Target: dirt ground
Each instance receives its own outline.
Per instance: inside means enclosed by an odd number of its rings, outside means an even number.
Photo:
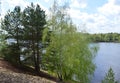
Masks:
[[[9,71],[18,72],[22,72],[22,71],[16,68],[6,61],[2,59],[0,59],[0,69],[4,69]]]
[[[16,68],[6,61],[2,59],[0,59],[0,83],[56,83],[56,82],[49,80],[43,77],[30,75],[26,74],[22,73],[24,72]]]

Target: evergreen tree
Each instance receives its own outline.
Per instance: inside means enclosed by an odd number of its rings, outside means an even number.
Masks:
[[[32,6],[29,6],[22,11],[24,12],[21,12],[21,10],[19,6],[16,6],[13,11],[8,11],[8,12],[5,16],[1,24],[2,32],[1,36],[3,35],[6,37],[2,40],[8,41],[5,49],[0,49],[4,52],[5,57],[3,58],[8,59],[11,61],[11,62],[21,64],[20,56],[21,58],[21,55],[24,59],[24,62],[27,61],[31,60],[30,65],[31,63],[35,68],[35,69],[38,73],[40,70],[41,61],[42,55],[42,48],[43,46],[42,41],[43,31],[45,27],[44,26],[46,23],[46,18],[45,20],[46,14],[45,16],[45,11],[42,10],[39,5],[34,6],[32,2],[31,5]]]
[[[5,16],[1,24],[2,32],[1,36],[2,35],[6,36],[5,37],[4,39],[10,42],[8,43],[7,44],[8,48],[10,51],[9,47],[12,48],[16,49],[14,50],[11,49],[10,54],[11,52],[11,55],[7,54],[5,56],[8,60],[10,58],[7,58],[7,55],[11,56],[10,60],[11,59],[14,58],[14,61],[19,64],[20,64],[20,40],[22,32],[21,29],[21,10],[19,6],[16,6],[13,11],[8,11],[8,12]],[[12,39],[12,43],[11,41]]]
[[[45,13],[46,12],[42,10],[39,5],[35,6],[34,5],[32,2],[30,7],[29,5],[28,7],[24,9],[22,17],[22,21],[24,28],[23,27],[24,33],[23,32],[24,37],[24,41],[25,41],[24,47],[28,49],[25,50],[27,50],[27,54],[32,57],[33,57],[33,60],[35,68],[36,71],[39,72],[41,63],[42,53],[42,36],[44,35],[42,35],[44,28],[45,23],[46,25],[46,21],[45,16],[46,18]]]
[[[104,80],[102,80],[102,83],[117,83],[119,82],[115,81],[114,73],[111,67],[108,72],[104,78]]]

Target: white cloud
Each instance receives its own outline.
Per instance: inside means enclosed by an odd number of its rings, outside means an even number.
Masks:
[[[16,6],[20,6],[22,9],[29,4],[29,3],[24,0],[2,0],[1,3],[1,18],[6,14],[9,9],[12,10],[14,10],[12,9]]]
[[[108,32],[118,32],[119,31],[120,33],[120,5],[117,4],[120,4],[120,0],[108,0],[108,3],[104,4],[103,6],[98,8],[98,12],[100,16],[101,14],[102,18],[103,19],[99,19],[97,23],[99,23],[98,26],[99,24],[98,28],[100,29],[102,26],[104,31],[102,31],[105,32],[105,31]]]
[[[81,26],[81,24],[85,24],[85,30],[87,27],[87,31],[92,33],[99,32],[117,32],[119,31],[120,33],[120,0],[107,0],[109,1],[101,6],[102,7],[97,8],[97,12],[95,13],[93,13],[89,14],[88,12],[84,12],[80,10],[86,8],[88,4],[87,5],[87,0],[69,0],[71,9],[70,8],[69,13],[73,20],[76,24]],[[3,5],[2,9],[3,15],[6,11],[6,8],[13,8],[17,5],[21,5],[19,6],[24,7],[31,3],[26,2],[26,0],[2,0],[2,7]],[[49,14],[48,8],[47,8],[44,6],[38,1],[33,3],[35,4],[39,4],[41,8],[45,10],[47,15],[48,14]],[[63,0],[58,0],[59,3],[63,3]],[[51,0],[44,0],[45,2],[49,2]],[[65,0],[64,1],[65,3]]]
[[[42,9],[47,13],[45,14],[49,14],[49,12],[48,8],[44,7],[40,2],[34,2],[35,5],[39,4]]]
[[[71,0],[71,2],[70,7],[73,8],[85,8],[87,5],[86,0]]]
[[[1,9],[2,9],[1,12],[2,10],[1,15],[2,13],[1,18],[3,18],[3,17],[7,12],[10,8],[11,12],[13,10],[15,6],[20,6],[22,10],[27,6],[30,5],[31,2],[27,2],[26,0],[2,0]],[[34,2],[35,6],[37,4],[39,4],[42,9],[46,11],[46,13],[48,13],[48,9],[40,4],[39,0],[38,2]]]
[[[2,3],[3,7],[8,6],[7,8],[16,7],[14,6],[19,6],[24,7],[29,4],[27,1],[23,0],[3,0]]]
[[[115,16],[119,14],[120,14],[120,5],[117,5],[116,2],[119,1],[120,1],[120,0],[109,0],[107,4],[103,5],[103,6],[98,8],[99,13],[103,14],[107,16],[112,16],[110,15],[114,16],[113,15]]]
[[[22,6],[26,6],[27,2],[24,1],[26,0],[7,0],[8,3],[13,6],[19,5]]]
[[[98,12],[90,14],[87,12],[83,12],[79,10],[81,9],[77,9],[74,7],[79,7],[78,3],[75,2],[73,3],[71,7],[72,7],[70,11],[69,11],[72,18],[73,18],[74,22],[81,24],[86,24],[85,27],[86,28],[87,26],[87,31],[92,33],[96,33],[100,32],[98,33],[113,32],[120,32],[120,0],[108,0],[108,2],[102,6],[98,8],[97,7]],[[74,4],[76,3],[76,5]]]
[[[44,0],[45,2],[49,2],[49,0]]]

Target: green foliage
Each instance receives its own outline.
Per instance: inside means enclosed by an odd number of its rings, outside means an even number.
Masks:
[[[53,6],[50,10],[50,16],[48,21],[48,25],[46,27],[45,11],[42,10],[39,5],[35,6],[32,2],[31,5],[26,7],[22,13],[19,6],[16,6],[13,11],[9,11],[5,16],[2,22],[2,31],[1,38],[3,34],[5,37],[1,39],[1,45],[5,43],[6,44],[2,46],[0,50],[3,54],[5,59],[10,61],[11,62],[19,64],[21,63],[21,61],[20,57],[22,56],[27,64],[30,63],[30,65],[34,66],[36,71],[39,72],[41,66],[45,67],[42,69],[45,69],[55,74],[62,81],[70,81],[80,83],[88,83],[90,80],[95,69],[95,64],[93,64],[92,60],[94,57],[95,50],[93,48],[95,47],[89,47],[89,43],[87,39],[84,35],[83,33],[78,33],[76,29],[76,27],[72,22],[69,15],[67,13],[68,8],[67,5],[62,6],[58,6],[58,5],[55,0]],[[46,51],[45,55],[43,57],[43,49],[47,50]],[[10,42],[10,41],[12,39],[14,41]],[[9,42],[5,42],[8,41],[9,41]]]
[[[108,72],[104,78],[104,80],[102,80],[102,83],[117,83],[119,82],[115,81],[114,73],[111,67]]]
[[[26,55],[30,54],[28,55],[30,56],[34,59],[30,59],[33,60],[36,71],[39,71],[40,70],[40,66],[38,65],[41,65],[42,49],[42,36],[43,36],[42,34],[45,27],[44,26],[46,23],[45,15],[45,11],[42,10],[39,5],[35,6],[32,2],[31,5],[24,9],[22,17],[23,21],[22,19],[22,23],[24,27],[23,30],[24,28],[23,37],[24,42],[25,40],[24,48],[28,48],[25,50],[24,49],[24,53],[27,49]]]
[[[7,59],[11,61],[12,62],[13,61],[12,58],[14,58],[17,64],[20,64],[20,53],[19,55],[20,49],[20,44],[19,46],[20,39],[22,32],[21,34],[21,29],[20,24],[21,26],[21,20],[20,22],[21,18],[21,10],[19,6],[16,6],[12,12],[8,11],[8,13],[7,13],[2,21],[1,25],[2,33],[1,31],[1,36],[3,36],[5,37],[1,39],[3,39],[2,43],[3,42],[9,41],[10,42],[10,38],[11,39],[15,41],[13,43],[8,43],[10,44],[6,43],[6,47],[8,48],[6,48],[3,46],[1,50],[4,51],[1,53],[3,53],[5,59]],[[6,50],[7,52],[6,53],[4,52]],[[14,56],[10,55],[13,54],[14,54]],[[19,53],[16,53],[17,52]]]
[[[116,33],[108,33],[104,34],[86,34],[89,35],[89,39],[94,42],[120,42],[120,34]]]
[[[4,57],[4,52],[2,50],[6,48],[6,41],[4,41],[6,36],[2,34],[2,31],[0,34],[0,57]]]
[[[19,57],[15,55],[19,55],[17,54],[18,52],[17,47],[15,45],[17,44],[14,44],[8,45],[6,41],[5,40],[5,39],[7,35],[6,35],[1,32],[0,37],[0,57],[1,57],[10,62],[13,64],[17,65],[19,63],[18,60],[19,62]]]
[[[46,61],[46,68],[50,71],[56,74],[61,81],[69,80],[74,82],[83,83],[87,83],[89,82],[92,75],[95,69],[95,65],[93,64],[92,60],[94,57],[93,52],[95,51],[91,51],[91,50],[89,47],[89,42],[88,44],[87,39],[82,33],[78,33],[75,26],[72,22],[68,14],[67,15],[67,10],[66,6],[59,7],[57,3],[54,0],[54,4],[52,8],[51,9],[51,17],[48,23],[50,25],[50,29],[45,31],[47,34],[47,31],[51,31],[50,36],[50,41],[48,46],[46,49],[47,52],[45,57],[44,55],[44,57]],[[45,35],[43,38],[45,39],[46,34]]]
[[[3,51],[4,58],[9,60],[21,64],[21,61],[20,57],[22,56],[27,63],[30,61],[32,61],[31,63],[35,62],[34,63],[34,64],[36,71],[39,71],[40,69],[39,65],[40,65],[41,58],[42,54],[42,36],[43,36],[42,34],[45,27],[44,26],[46,23],[46,18],[45,20],[46,14],[45,16],[45,11],[42,10],[39,5],[37,5],[35,6],[32,2],[31,5],[24,9],[22,13],[21,10],[19,6],[16,6],[13,11],[8,11],[8,12],[5,16],[1,24],[2,31],[0,36],[5,35],[5,37],[4,39],[2,38],[4,41],[8,41],[5,48],[3,47],[1,48],[2,52],[3,50],[8,52],[4,53]],[[14,58],[14,61],[13,60]]]
[[[19,64],[19,57],[15,55],[18,55],[19,51],[18,53],[17,46],[13,45],[9,45],[5,47],[0,50],[2,55],[4,55],[3,58],[8,61],[15,65]],[[12,57],[12,58],[11,59],[11,57]]]

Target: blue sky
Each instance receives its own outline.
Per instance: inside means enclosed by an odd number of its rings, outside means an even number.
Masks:
[[[116,32],[120,33],[120,0],[57,0],[58,3],[61,4],[65,2],[66,1],[70,2],[69,3],[70,9],[68,12],[73,20],[73,21],[78,27],[79,32],[80,30],[84,30],[91,33],[101,33]],[[42,8],[46,11],[46,14],[49,13],[48,9],[50,8],[53,3],[53,0],[1,0],[2,4],[1,5],[1,11],[2,9],[1,13],[2,13],[1,17],[3,17],[7,11],[8,9],[13,10],[13,8],[17,5],[21,6],[22,8],[23,9],[32,2],[35,4],[39,4],[41,7]]]

